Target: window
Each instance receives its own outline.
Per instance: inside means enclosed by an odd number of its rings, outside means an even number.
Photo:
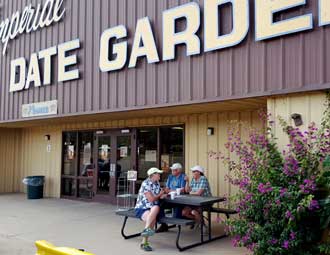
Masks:
[[[184,128],[179,126],[175,127],[160,127],[160,150],[161,168],[164,172],[163,179],[166,179],[168,175],[171,172],[169,168],[173,163],[181,163],[184,167]]]
[[[184,165],[184,126],[172,126],[170,127],[146,128],[138,129],[138,158],[138,176],[139,180],[147,178],[147,170],[152,167],[157,167],[163,170],[162,180],[165,181],[167,177],[170,172],[170,166],[174,163],[180,163]]]
[[[94,132],[64,132],[63,135],[63,150],[62,185],[62,195],[65,196],[78,197],[90,199],[92,198],[93,190],[93,177],[95,173],[95,166],[93,160],[93,152]]]
[[[156,128],[145,128],[143,129],[139,129],[138,132],[138,158],[138,178],[141,179],[145,179],[147,176],[147,170],[152,167],[158,166],[157,157],[158,159],[158,148],[157,141],[158,129]]]
[[[64,154],[63,155],[63,175],[68,176],[74,176],[76,175],[77,161],[77,133],[75,132],[65,132],[63,136],[63,144],[64,142],[63,150]]]
[[[84,133],[79,133],[79,175],[87,177],[85,176],[93,177],[94,173],[93,156],[93,145],[94,137],[93,132],[82,132]]]

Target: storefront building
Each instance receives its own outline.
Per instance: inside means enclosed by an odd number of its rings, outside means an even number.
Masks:
[[[154,165],[168,173],[170,164],[177,162],[182,163],[188,173],[191,166],[198,164],[205,166],[214,196],[234,193],[225,179],[228,170],[221,162],[208,158],[209,151],[224,151],[228,128],[236,122],[243,122],[241,133],[243,140],[252,128],[264,129],[266,124],[259,117],[259,110],[267,110],[274,117],[281,116],[294,124],[291,114],[301,114],[304,128],[312,121],[320,123],[325,100],[325,93],[330,84],[330,0],[307,1],[299,0],[244,0],[240,1],[220,0],[33,0],[0,0],[0,50],[0,193],[23,192],[22,178],[29,175],[46,175],[45,196],[115,203],[117,195],[123,192],[120,182],[128,170],[136,170],[138,174],[137,186],[146,176],[146,170]],[[274,130],[281,144],[287,143],[278,124]]]

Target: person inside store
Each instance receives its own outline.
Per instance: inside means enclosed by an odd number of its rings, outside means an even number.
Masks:
[[[198,165],[195,166],[191,168],[191,169],[193,177],[189,185],[189,179],[187,175],[185,179],[186,181],[185,192],[195,196],[202,196],[207,197],[212,196],[210,187],[208,179],[204,176],[205,171],[203,167]],[[196,208],[189,207],[185,207],[182,211],[182,215],[187,218],[196,220],[196,226],[200,226],[202,214],[201,208],[195,207]]]
[[[142,238],[142,242],[140,246],[142,250],[147,251],[151,251],[153,250],[149,242],[149,237],[154,235],[155,231],[154,230],[155,224],[160,211],[160,199],[163,199],[166,195],[163,189],[161,189],[159,181],[160,181],[160,175],[164,172],[154,167],[147,170],[148,179],[144,180],[139,190],[137,201],[135,208],[135,213],[137,217],[141,219],[145,223],[145,227],[141,234]]]
[[[182,172],[183,168],[181,164],[179,163],[174,163],[170,168],[172,173],[168,176],[166,183],[165,189],[165,193],[168,194],[171,192],[179,193],[177,192],[180,188],[180,194],[184,193],[186,184],[186,179],[185,181],[186,175]],[[177,207],[173,208],[173,217],[178,218],[182,218],[182,207]],[[159,233],[168,231],[168,225],[164,223],[162,223],[156,232]],[[164,209],[161,205],[161,215],[164,215]]]

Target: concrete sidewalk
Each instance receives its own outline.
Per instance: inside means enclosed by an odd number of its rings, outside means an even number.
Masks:
[[[74,201],[55,199],[27,200],[24,194],[13,194],[11,195],[0,195],[0,255],[31,255],[35,254],[34,242],[37,240],[46,240],[60,246],[67,246],[77,248],[82,248],[97,255],[101,255],[118,254],[122,255],[131,254],[146,254],[139,249],[140,238],[125,240],[121,237],[120,232],[122,222],[122,218],[115,215],[116,207],[105,204],[80,202]],[[228,238],[180,253],[175,249],[175,233],[173,229],[171,232],[159,234],[153,237],[151,241],[156,254],[209,254],[240,255],[247,254],[244,249],[233,249]],[[185,237],[184,241],[192,241],[199,235],[190,230],[185,230]],[[142,229],[142,224],[135,220],[132,220],[129,230],[136,231]]]

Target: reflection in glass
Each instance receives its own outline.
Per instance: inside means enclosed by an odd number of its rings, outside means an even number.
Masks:
[[[62,181],[62,195],[67,196],[75,196],[76,188],[76,183],[74,179],[67,178],[63,178]]]
[[[109,193],[110,185],[110,172],[111,150],[111,137],[109,136],[103,136],[98,138],[98,174],[97,189],[97,193]]]
[[[78,197],[88,199],[92,199],[93,197],[93,179],[91,178],[83,178],[85,179],[80,179],[78,180],[79,184]]]
[[[138,178],[141,179],[145,179],[147,176],[147,170],[152,167],[158,167],[157,162],[158,153],[157,148],[157,128],[146,128],[142,129],[139,129],[138,132]]]
[[[63,141],[64,145],[63,147],[64,151],[63,160],[63,175],[71,176],[75,176],[76,172],[76,166],[77,168],[76,162],[77,152],[76,154],[77,148],[77,133],[75,132],[67,132],[63,134]]]
[[[162,177],[164,181],[170,172],[169,167],[174,163],[181,163],[184,167],[184,128],[179,126],[175,127],[160,127],[160,131],[161,163],[161,167],[164,172]]]
[[[127,193],[128,186],[127,185],[127,171],[132,170],[131,159],[131,136],[117,136],[117,160],[115,168],[115,175],[117,179],[117,185],[116,194],[122,194]]]
[[[93,177],[94,175],[93,152],[92,154],[92,152],[94,136],[93,132],[82,132],[84,133],[79,133],[79,175],[82,176],[89,177]]]
[[[116,176],[118,177],[122,175],[127,172],[127,171],[132,169],[131,164],[131,136],[118,136],[117,139],[117,157]]]

